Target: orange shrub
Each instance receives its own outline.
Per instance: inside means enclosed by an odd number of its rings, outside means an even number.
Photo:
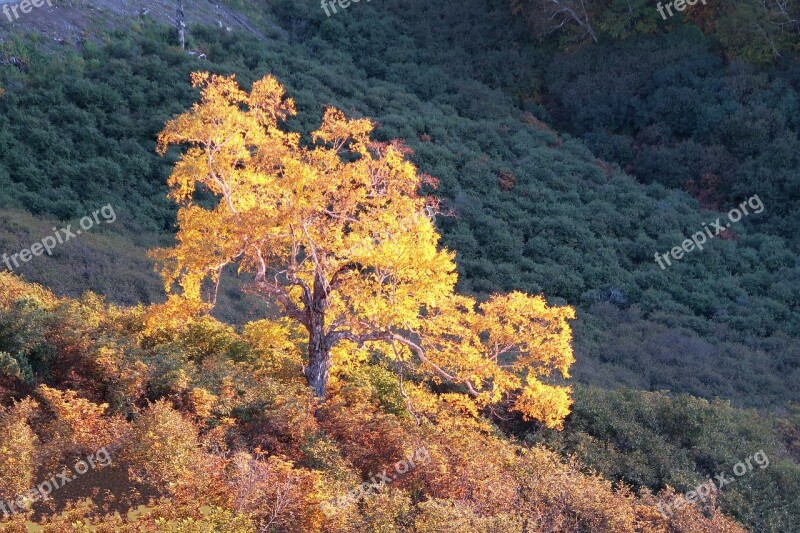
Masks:
[[[36,403],[30,399],[26,399],[9,408],[0,410],[0,500],[14,501],[17,497],[28,491],[34,483],[34,474],[36,466],[36,447],[39,440],[27,422],[28,417],[36,408]]]
[[[124,431],[125,421],[120,417],[105,417],[104,414],[108,408],[107,404],[95,404],[78,396],[75,391],[61,391],[42,385],[35,391],[44,401],[46,406],[54,415],[54,419],[45,425],[44,430],[48,437],[44,452],[50,467],[56,466],[66,455],[81,455],[92,452],[117,441]]]
[[[316,489],[319,482],[318,473],[294,467],[293,463],[274,456],[264,461],[246,453],[239,453],[233,459],[231,465],[231,486],[233,497],[233,508],[237,511],[253,516],[259,524],[259,531],[301,531],[309,533],[320,530],[322,515],[319,505],[321,499]]]
[[[138,417],[134,424],[122,456],[123,461],[128,464],[132,477],[138,481],[146,483],[158,489],[173,492],[180,486],[192,483],[201,461],[198,445],[198,430],[192,423],[171,407],[167,401],[161,400],[149,406],[147,410]]]

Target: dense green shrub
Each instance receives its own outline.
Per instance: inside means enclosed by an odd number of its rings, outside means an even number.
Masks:
[[[622,481],[637,489],[646,488],[656,491],[668,485],[683,493],[711,479],[719,484],[717,475],[722,474],[735,480],[719,488],[719,501],[724,511],[757,531],[791,531],[800,520],[800,502],[792,495],[800,483],[800,469],[791,456],[792,448],[785,429],[793,423],[790,417],[775,418],[753,410],[736,410],[728,402],[716,401],[712,402],[685,395],[672,396],[664,393],[649,393],[624,389],[609,391],[596,388],[578,387],[575,392],[575,408],[563,432],[540,430],[527,436],[529,442],[544,443],[565,455],[574,455],[584,464],[599,471],[608,478]],[[760,451],[766,455],[768,463],[738,477],[733,474],[733,467]]]

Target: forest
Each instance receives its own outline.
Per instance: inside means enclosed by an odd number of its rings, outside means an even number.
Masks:
[[[86,25],[59,37],[38,9],[0,28],[0,250],[11,256],[98,212],[91,228],[0,277],[0,531],[336,532],[543,531],[800,532],[800,214],[800,3],[792,1],[697,2],[665,19],[650,1],[466,0],[457,4],[390,0],[354,3],[329,15],[317,2],[235,0],[218,3],[242,28],[209,23],[202,3],[186,1],[185,47],[174,22],[153,3],[119,17],[111,3],[56,2],[55,14]],[[762,204],[665,269],[655,259],[756,197]]]

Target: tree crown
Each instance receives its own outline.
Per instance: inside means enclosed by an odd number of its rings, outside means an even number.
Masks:
[[[419,193],[423,181],[399,142],[380,143],[369,141],[374,125],[367,119],[348,119],[337,109],[327,109],[309,145],[302,144],[300,134],[284,131],[280,123],[295,112],[294,101],[285,97],[284,88],[270,75],[255,83],[249,93],[240,89],[234,78],[195,73],[192,82],[202,88],[202,100],[189,111],[168,123],[159,137],[158,149],[162,154],[173,144],[188,145],[169,179],[170,197],[179,203],[177,246],[155,251],[169,293],[177,282],[184,297],[171,300],[172,305],[197,307],[205,281],[217,286],[223,269],[231,263],[254,275],[256,291],[313,333],[319,327],[325,353],[337,346],[364,345],[405,365],[418,359],[421,371],[464,387],[480,406],[496,403],[511,395],[516,397],[514,408],[550,426],[558,426],[569,411],[569,387],[547,385],[541,380],[555,371],[567,377],[573,360],[569,320],[575,317],[572,307],[550,308],[542,297],[516,293],[494,296],[479,306],[473,298],[454,293],[457,279],[454,253],[440,246],[429,199]],[[214,207],[205,207],[194,201],[198,187],[220,199]]]

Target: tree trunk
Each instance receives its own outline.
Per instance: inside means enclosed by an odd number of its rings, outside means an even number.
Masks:
[[[183,0],[178,0],[177,5],[177,27],[180,45],[182,49],[185,49],[185,31],[186,26],[185,22]]]
[[[327,383],[329,375],[331,345],[328,341],[325,330],[325,315],[328,303],[328,295],[327,284],[318,273],[314,279],[313,290],[307,303],[307,328],[309,332],[309,344],[308,348],[309,362],[305,372],[308,383],[313,389],[317,397],[321,399],[325,397]]]
[[[308,367],[304,370],[309,386],[311,386],[318,398],[325,398],[326,388],[329,375],[330,355],[330,351],[326,341],[324,329],[324,313],[318,311],[313,309],[309,309],[310,319],[308,354],[309,358]]]

